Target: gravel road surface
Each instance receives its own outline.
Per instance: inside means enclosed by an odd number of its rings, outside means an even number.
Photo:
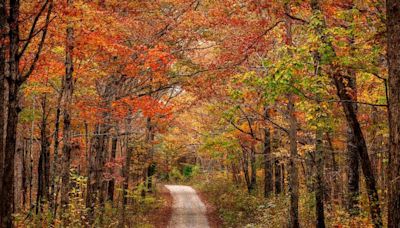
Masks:
[[[196,192],[192,187],[179,185],[166,185],[165,187],[170,191],[173,198],[173,209],[172,216],[171,220],[169,224],[169,228],[209,228],[209,226],[206,215],[206,207],[199,197]]]

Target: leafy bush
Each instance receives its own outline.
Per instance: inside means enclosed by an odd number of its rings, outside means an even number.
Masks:
[[[205,180],[196,180],[194,185],[206,194],[211,203],[216,206],[219,213],[226,227],[242,227],[254,221],[257,208],[264,204],[264,201],[259,199],[256,195],[252,195],[248,194],[246,190],[241,187],[237,187],[223,177],[217,175],[213,175]]]

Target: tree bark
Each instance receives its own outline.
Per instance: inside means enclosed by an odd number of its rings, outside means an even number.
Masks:
[[[4,163],[4,167],[2,185],[2,191],[0,195],[1,208],[0,213],[0,227],[12,227],[12,213],[14,194],[13,188],[14,166],[14,160],[16,149],[16,133],[18,122],[18,114],[20,110],[18,102],[18,95],[20,86],[19,77],[19,59],[18,55],[19,41],[19,1],[15,0],[11,0],[10,3],[9,16],[8,21],[10,26],[9,33],[9,74],[7,78],[8,84],[8,108],[6,132],[5,151]]]
[[[6,70],[6,51],[7,49],[6,44],[7,32],[6,34],[7,26],[6,4],[6,0],[0,0],[0,181],[2,180],[4,167],[4,162],[5,152],[4,148],[5,124],[5,119],[6,115],[5,110],[5,86],[6,80],[5,82]],[[0,193],[1,191],[2,185],[0,185]]]
[[[389,197],[388,202],[388,228],[396,228],[400,226],[400,88],[399,90],[400,82],[400,0],[386,0],[387,16],[387,52],[389,75],[389,130],[390,134],[389,139],[389,153],[388,176],[388,193]]]

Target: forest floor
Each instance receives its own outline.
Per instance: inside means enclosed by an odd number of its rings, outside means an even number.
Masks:
[[[189,186],[177,185],[165,185],[160,192],[161,196],[166,200],[166,204],[157,214],[158,219],[153,224],[157,227],[164,227],[179,228],[192,227],[205,228],[209,227],[213,228],[220,227],[220,221],[213,206],[206,201],[203,195]]]

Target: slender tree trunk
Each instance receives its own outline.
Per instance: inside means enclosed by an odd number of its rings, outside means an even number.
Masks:
[[[112,176],[108,184],[108,200],[112,202],[113,202],[114,198],[114,195],[115,181],[113,177]],[[117,146],[118,139],[117,137],[113,137],[112,139],[111,152],[111,157],[110,161],[113,162],[115,162]],[[113,174],[113,169],[110,169],[110,173]]]
[[[280,163],[278,159],[275,159],[274,163],[275,177],[275,193],[276,195],[280,195],[282,192],[282,179],[281,181],[282,176],[281,171],[281,167]]]
[[[290,198],[289,221],[289,228],[296,228],[300,227],[299,220],[299,189],[298,170],[296,162],[298,156],[297,151],[297,120],[295,114],[294,96],[290,93],[286,95],[288,100],[287,109],[289,121],[289,139],[290,143],[289,172],[289,194]],[[290,17],[286,16],[285,24],[286,34],[286,44],[289,46],[293,46],[292,35],[292,23]],[[288,16],[290,12],[289,3],[286,2],[284,8],[284,9]]]
[[[40,137],[41,147],[39,159],[38,170],[38,183],[36,205],[36,215],[41,211],[41,206],[45,201],[49,199],[48,196],[49,196],[48,192],[49,188],[49,163],[50,165],[49,156],[49,148],[50,144],[48,139],[47,116],[46,111],[47,107],[47,97],[45,94],[42,99],[42,118],[40,127],[40,131],[41,135]]]
[[[248,189],[249,194],[251,191],[251,183],[249,171],[248,152],[245,146],[241,144],[242,149],[242,153],[241,164],[244,175],[245,180],[247,189]]]
[[[288,109],[290,126],[289,133],[290,148],[289,171],[289,184],[290,204],[290,208],[289,215],[290,213],[289,228],[297,228],[300,226],[299,223],[298,206],[299,202],[299,187],[298,174],[298,170],[296,162],[298,154],[297,153],[297,123],[296,118],[294,115],[294,105],[292,95],[289,95]]]
[[[22,201],[23,209],[25,209],[27,200],[27,175],[28,177],[27,168],[27,154],[28,156],[27,149],[27,140],[23,140],[23,147],[22,166],[22,190],[21,188],[22,194]]]
[[[125,225],[125,219],[126,221],[125,214],[126,206],[128,202],[128,198],[127,196],[129,188],[129,184],[130,168],[133,151],[133,147],[129,145],[129,138],[128,134],[125,138],[126,149],[126,153],[124,165],[122,171],[122,175],[124,179],[123,183],[122,202],[122,210],[121,217],[119,225],[119,227],[124,227]],[[129,116],[126,122],[125,130],[127,128],[129,132],[131,128],[131,117]]]
[[[153,189],[152,182],[152,177],[154,173],[155,164],[154,161],[153,157],[154,155],[154,147],[153,143],[154,139],[154,123],[152,123],[152,120],[149,116],[147,119],[146,129],[147,127],[147,135],[146,140],[149,148],[148,151],[149,163],[146,168],[145,175],[146,177],[144,181],[145,181],[147,190],[150,192],[152,192],[152,187]]]
[[[250,154],[250,159],[251,173],[250,182],[250,186],[249,188],[250,192],[254,192],[256,189],[256,159],[255,155],[256,151],[255,146],[254,144],[251,145]]]
[[[332,189],[331,194],[332,192],[332,196],[331,198],[336,201],[339,199],[340,185],[338,180],[339,172],[339,168],[336,160],[335,153],[331,139],[329,133],[326,133],[326,138],[328,145],[328,149],[330,152],[331,167],[330,171],[330,175],[332,179]]]
[[[66,35],[66,52],[65,67],[66,71],[63,90],[64,94],[63,119],[63,148],[61,180],[62,181],[61,196],[61,207],[63,214],[67,211],[69,204],[69,193],[71,188],[70,181],[70,165],[71,161],[72,141],[71,116],[71,108],[72,98],[74,86],[73,77],[74,68],[73,61],[74,37],[74,30],[71,21],[69,21],[67,26]],[[67,0],[67,7],[72,9],[73,0]],[[63,221],[66,226],[68,226],[69,222],[67,217],[64,217]]]
[[[59,182],[59,153],[58,155],[59,149],[59,136],[60,124],[61,108],[61,104],[63,96],[65,78],[63,76],[62,80],[62,84],[61,91],[59,91],[57,102],[57,106],[55,119],[54,136],[53,156],[53,160],[51,168],[51,173],[52,179],[51,181],[50,200],[54,220],[57,216],[57,207],[59,187],[57,183]]]
[[[400,83],[400,4],[399,0],[386,0],[387,16],[387,53],[389,73],[389,130],[390,134],[389,141],[389,153],[388,176],[388,193],[389,197],[388,202],[388,228],[398,228],[400,225],[400,91],[399,87]]]
[[[323,139],[322,141],[323,134],[322,130],[318,128],[316,134],[316,155],[315,153],[316,175],[315,195],[316,201],[316,215],[317,219],[316,226],[318,228],[325,228],[324,206],[324,175],[323,171],[324,169],[323,148]]]
[[[267,197],[271,195],[273,191],[273,171],[272,167],[271,144],[271,133],[270,129],[267,125],[264,129],[264,181],[264,197]],[[267,121],[270,118],[269,113],[269,108],[266,106],[264,109],[264,116]]]
[[[6,70],[6,51],[7,49],[6,44],[7,32],[6,34],[7,29],[6,0],[0,0],[0,181],[2,180],[4,167],[4,162],[5,152],[4,148],[5,126],[5,119],[6,115],[5,110],[5,86],[6,80],[5,82]],[[0,185],[0,193],[1,191],[2,185]]]

